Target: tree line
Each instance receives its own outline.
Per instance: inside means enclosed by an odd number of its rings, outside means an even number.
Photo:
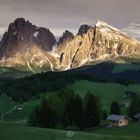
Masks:
[[[99,75],[96,76],[91,74],[74,71],[66,71],[64,72],[51,72],[41,73],[30,76],[25,77],[20,79],[12,80],[5,82],[0,84],[0,93],[2,92],[11,97],[14,101],[22,103],[22,102],[27,101],[33,98],[39,98],[42,93],[46,92],[57,91],[64,88],[78,80],[87,80],[97,82],[117,82],[123,84],[128,85],[128,81],[124,79],[115,79],[117,80],[111,79],[107,76],[103,75],[99,76]]]
[[[38,127],[53,128],[70,129],[79,130],[83,130],[86,128],[94,127],[99,125],[101,121],[102,117],[102,113],[100,101],[99,97],[95,96],[95,95],[88,92],[84,98],[82,98],[77,94],[76,94],[71,90],[63,90],[56,94],[50,95],[50,97],[43,97],[39,105],[36,106],[33,110],[28,120],[27,124],[30,126]]]

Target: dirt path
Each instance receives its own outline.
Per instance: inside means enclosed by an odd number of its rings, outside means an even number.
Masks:
[[[16,109],[17,105],[16,104],[13,108],[8,111],[4,113],[0,116],[1,120],[5,120],[5,115],[11,112]]]

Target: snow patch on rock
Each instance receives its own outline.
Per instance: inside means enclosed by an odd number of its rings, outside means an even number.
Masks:
[[[39,34],[39,31],[35,31],[33,35],[34,35],[35,38],[37,38]]]

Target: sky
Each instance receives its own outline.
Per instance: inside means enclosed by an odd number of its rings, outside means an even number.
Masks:
[[[99,20],[105,21],[106,22],[120,29],[122,29],[131,35],[136,34],[134,35],[138,37],[140,33],[140,0],[0,0],[0,35],[1,35],[7,30],[9,23],[13,22],[16,18],[21,17],[22,17],[36,25],[48,28],[57,36],[60,36],[66,29],[71,31],[74,33],[76,33],[81,24],[85,24],[94,25]]]

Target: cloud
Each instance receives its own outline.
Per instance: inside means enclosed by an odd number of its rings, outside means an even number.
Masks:
[[[140,21],[134,21],[134,22],[129,24],[127,27],[122,29],[122,31],[123,31],[128,34],[128,35],[133,37],[139,40],[140,40]]]
[[[119,27],[123,27],[130,23],[131,22],[137,19],[139,19],[139,9],[140,1],[138,0],[132,0],[134,1],[126,0],[73,0],[5,0],[1,0],[0,3],[0,27],[3,28],[7,29],[8,24],[13,21],[18,17],[23,17],[30,20],[33,23],[39,26],[47,27],[52,29],[53,30],[55,34],[61,34],[62,30],[69,29],[75,32],[78,30],[79,26],[84,23],[91,24],[95,24],[95,21],[99,20],[103,20],[114,26]]]

